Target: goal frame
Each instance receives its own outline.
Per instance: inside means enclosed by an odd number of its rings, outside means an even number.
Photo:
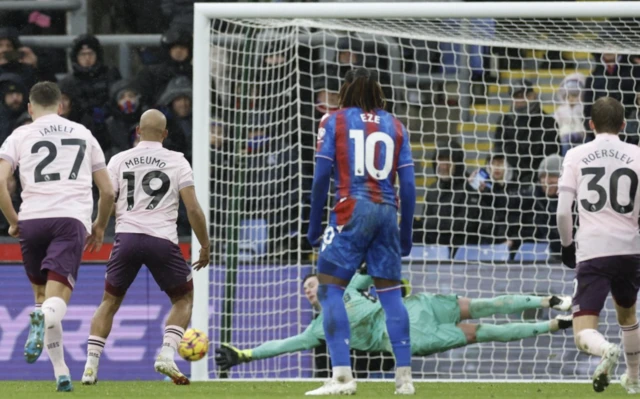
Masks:
[[[300,18],[328,19],[369,18],[510,18],[619,18],[640,17],[640,2],[628,1],[599,1],[595,2],[493,2],[479,3],[433,2],[416,3],[412,2],[386,3],[196,3],[194,9],[193,76],[193,106],[193,169],[196,195],[209,225],[210,207],[209,181],[210,147],[199,143],[209,143],[209,126],[211,114],[210,93],[211,78],[210,73],[211,60],[210,53],[211,40],[210,21],[215,18],[295,19]],[[209,330],[209,300],[210,284],[208,271],[193,272],[194,298],[192,326],[205,332]],[[195,362],[191,364],[191,380],[196,381],[209,381],[209,356],[205,361]],[[192,234],[191,249],[192,259],[198,254],[201,248],[196,236]]]

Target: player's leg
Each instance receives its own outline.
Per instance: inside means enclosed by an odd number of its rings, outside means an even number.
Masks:
[[[602,391],[609,385],[610,375],[618,361],[620,350],[618,346],[607,341],[605,337],[597,330],[599,322],[599,314],[603,307],[611,286],[611,277],[609,273],[611,266],[611,257],[590,259],[579,264],[574,282],[574,293],[572,305],[574,319],[573,323],[574,339],[577,348],[585,353],[603,358],[592,376],[594,390],[598,392]]]
[[[563,311],[569,311],[571,304],[571,298],[562,296],[550,296],[544,297],[536,296],[514,295],[505,295],[492,298],[482,299],[459,298],[458,302],[460,309],[460,320],[484,318],[497,314],[508,314],[519,313],[525,310],[530,309],[551,308]]]
[[[45,299],[45,287],[47,280],[47,272],[41,269],[42,263],[46,256],[46,252],[51,238],[49,232],[42,229],[36,221],[28,220],[19,222],[20,233],[21,237],[20,242],[24,268],[33,288],[35,306],[33,311],[30,315],[30,328],[27,340],[24,347],[24,354],[25,360],[29,363],[34,363],[40,356],[44,347],[44,316],[41,309],[43,303]]]
[[[638,320],[636,314],[636,305],[638,290],[640,283],[640,256],[626,256],[621,258],[620,271],[612,281],[611,286],[611,290],[616,310],[617,318],[619,324],[622,332],[622,341],[627,369],[625,373],[621,377],[621,385],[626,389],[628,393],[636,394],[640,393],[640,384],[639,380],[640,364],[640,330]]]
[[[385,312],[387,329],[396,361],[396,394],[414,394],[415,390],[412,383],[411,374],[411,346],[409,316],[402,299],[401,262],[399,237],[395,223],[397,219],[395,208],[387,206],[379,206],[380,210],[378,214],[382,222],[380,230],[372,243],[366,256],[368,273],[373,277],[379,300]]]
[[[176,385],[186,385],[190,383],[188,378],[180,371],[175,362],[175,354],[185,330],[190,322],[193,304],[193,290],[192,273],[178,246],[170,241],[154,237],[143,236],[145,255],[144,261],[159,286],[171,298],[172,306],[165,328],[161,350],[155,361],[154,366],[156,371],[171,378]]]
[[[135,279],[142,265],[140,253],[143,249],[140,234],[129,234],[125,233],[116,235],[113,248],[106,268],[105,289],[102,301],[91,320],[90,334],[87,341],[87,358],[82,379],[83,385],[92,385],[97,383],[99,362],[107,340],[112,328],[113,319],[119,309],[127,291]]]
[[[47,219],[45,229],[51,231],[53,237],[47,249],[47,255],[43,261],[41,268],[47,270],[47,283],[45,291],[45,300],[42,306],[45,322],[45,333],[44,342],[50,359],[53,365],[56,378],[58,391],[73,391],[69,370],[64,359],[62,320],[66,313],[68,303],[75,283],[82,258],[87,232],[83,223],[75,219],[69,218]]]
[[[325,231],[317,265],[319,286],[318,291],[318,299],[322,307],[323,323],[323,328],[332,365],[332,379],[324,386],[306,393],[311,396],[341,394],[352,394],[356,392],[356,384],[351,370],[350,351],[349,345],[351,330],[347,312],[343,301],[344,289],[348,284],[353,275],[364,259],[364,254],[370,240],[370,230],[368,224],[372,223],[372,218],[366,218],[369,202],[363,201],[348,200],[339,203],[334,212],[338,219],[345,223],[340,230],[334,226],[328,226]]]
[[[466,345],[477,343],[490,342],[507,342],[516,341],[536,336],[547,333],[552,333],[562,329],[566,329],[572,327],[572,322],[571,317],[559,317],[549,321],[530,323],[511,323],[499,325],[491,324],[482,324],[462,323],[455,326],[465,335],[466,341]]]

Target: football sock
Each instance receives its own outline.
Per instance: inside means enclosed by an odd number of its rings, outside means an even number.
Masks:
[[[36,303],[34,307],[34,311],[41,311],[42,307],[42,303]]]
[[[160,354],[161,356],[166,357],[173,359],[176,351],[181,340],[184,334],[184,328],[176,325],[167,325],[165,328],[162,347]]]
[[[334,378],[342,377],[349,378],[351,375],[350,350],[349,344],[350,336],[350,326],[345,306],[343,301],[344,289],[338,285],[330,284],[321,284],[318,289],[318,298],[322,307],[323,323],[323,327],[330,356],[334,371]]]
[[[42,305],[42,310],[44,315],[45,325],[45,330],[44,343],[48,354],[54,368],[55,377],[57,378],[62,375],[69,375],[69,370],[64,360],[63,337],[63,331],[61,322],[65,315],[67,310],[67,306],[64,300],[58,297],[51,297],[44,301]]]
[[[597,331],[593,329],[586,329],[581,331],[577,335],[578,349],[592,355],[602,357],[604,353],[603,346],[608,343],[604,336]]]
[[[102,352],[106,343],[106,339],[98,336],[90,335],[88,339],[87,352],[87,361],[86,365],[91,367],[97,369]]]
[[[542,297],[534,296],[512,295],[506,295],[488,299],[471,299],[469,309],[472,320],[474,319],[491,316],[497,314],[508,314],[517,313],[527,309],[536,309],[542,307]]]
[[[398,286],[389,288],[376,290],[381,304],[385,312],[387,331],[388,332],[396,362],[396,368],[411,367],[411,353],[409,319],[407,310],[402,300],[401,290],[401,286]]]
[[[634,382],[638,381],[640,361],[640,332],[639,323],[636,322],[634,325],[628,326],[620,326],[622,331],[622,338],[627,368],[627,375],[630,381]]]
[[[545,322],[527,323],[513,323],[501,325],[483,324],[478,325],[476,332],[476,338],[477,342],[508,342],[536,336],[550,331],[550,323],[546,320]]]

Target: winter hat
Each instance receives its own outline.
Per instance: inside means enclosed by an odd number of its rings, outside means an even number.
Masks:
[[[3,27],[1,28],[0,29],[0,39],[8,39],[12,44],[15,50],[16,50],[21,47],[21,43],[19,39],[19,33],[15,28],[11,27]]]
[[[184,76],[178,76],[170,81],[167,86],[160,98],[157,104],[164,106],[168,106],[177,98],[181,96],[186,96],[192,99],[192,84],[190,79]]]
[[[95,52],[97,57],[97,64],[102,63],[103,59],[103,50],[102,46],[100,42],[95,36],[88,34],[79,35],[72,43],[70,56],[73,63],[77,62],[77,55],[85,45],[86,46]]]
[[[0,76],[0,95],[4,96],[9,93],[21,93],[26,96],[27,94],[26,86],[24,84],[20,76],[16,74],[10,73],[6,73],[1,75]]]
[[[562,168],[563,159],[560,155],[554,154],[555,155],[550,155],[544,158],[540,165],[538,169],[538,176],[543,174],[560,176]]]

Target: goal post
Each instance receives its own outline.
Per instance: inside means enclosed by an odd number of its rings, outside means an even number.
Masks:
[[[298,379],[316,377],[315,357],[307,351],[241,365],[229,375],[220,375],[215,368],[214,348],[225,340],[243,349],[303,332],[315,315],[301,291],[302,278],[314,269],[315,256],[305,241],[317,124],[322,113],[331,111],[344,64],[363,65],[376,71],[389,102],[389,108],[409,129],[416,166],[418,197],[413,254],[404,260],[403,272],[411,281],[414,292],[433,292],[483,298],[506,294],[573,294],[572,272],[561,267],[552,250],[552,211],[536,209],[541,159],[576,145],[576,133],[586,141],[589,102],[602,93],[622,99],[629,120],[637,118],[638,131],[627,134],[640,136],[640,99],[636,104],[636,82],[640,76],[640,44],[640,2],[507,2],[467,3],[456,2],[392,3],[196,3],[194,14],[193,87],[193,165],[196,193],[212,233],[212,266],[194,274],[194,302],[192,326],[206,332],[212,343],[207,359],[191,364],[191,379],[198,382],[222,377]],[[575,350],[571,335],[562,333],[510,343],[489,343],[413,360],[414,378],[425,379],[577,380],[594,366]],[[481,195],[465,186],[476,169],[490,169],[495,154],[505,154],[504,175],[517,181],[518,188],[509,195],[535,211],[530,216],[519,204],[518,219],[482,220],[489,207],[497,215],[495,202],[483,203]],[[464,196],[448,198],[453,223],[430,223],[428,212],[431,200],[445,190],[465,192]],[[438,165],[446,156],[452,180],[465,178],[460,189],[438,187]],[[527,117],[538,116],[536,132],[530,131],[531,123],[520,126],[514,100],[517,92],[524,97]],[[602,331],[617,340],[618,328],[608,300]],[[603,60],[593,55],[614,53],[615,72],[602,71]],[[578,97],[579,113],[572,102],[564,115],[558,112],[570,91]],[[547,320],[555,314],[544,311],[525,314],[525,320]],[[493,317],[488,323],[522,322],[522,315]],[[201,246],[192,234],[192,258],[197,257]],[[383,366],[369,377],[388,377]],[[604,85],[596,87],[593,72],[597,70]],[[385,362],[367,358],[367,366]]]

